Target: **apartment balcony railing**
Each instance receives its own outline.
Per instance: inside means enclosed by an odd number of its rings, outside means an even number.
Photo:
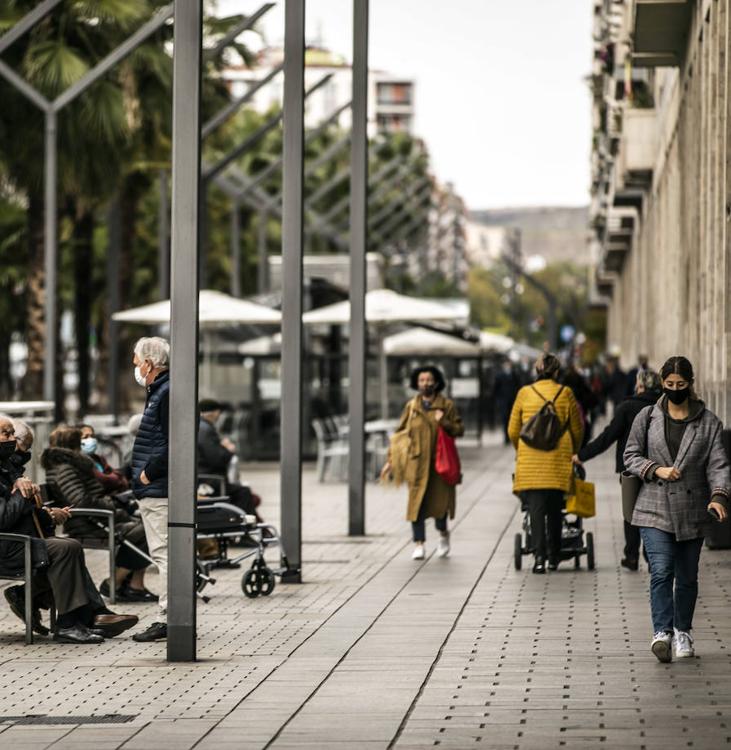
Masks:
[[[634,0],[634,14],[632,28],[633,47],[632,52],[633,64],[638,67],[676,67],[681,65],[684,59],[692,16],[694,0]]]

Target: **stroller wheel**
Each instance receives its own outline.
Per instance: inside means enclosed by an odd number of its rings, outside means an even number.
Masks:
[[[515,570],[521,570],[522,566],[522,535],[516,532],[514,540],[514,564]]]
[[[592,532],[588,532],[586,536],[587,564],[588,570],[595,570],[595,565],[594,542]]]

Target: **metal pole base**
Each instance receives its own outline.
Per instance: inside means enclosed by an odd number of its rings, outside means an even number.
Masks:
[[[298,584],[302,583],[302,574],[300,569],[288,569],[283,572],[281,576],[281,584]]]
[[[196,660],[195,645],[196,634],[195,633],[195,627],[191,625],[172,625],[168,622],[167,631],[167,661],[173,661],[188,662]]]

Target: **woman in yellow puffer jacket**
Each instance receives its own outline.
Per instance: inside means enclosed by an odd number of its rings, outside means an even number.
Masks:
[[[511,414],[508,429],[510,439],[517,451],[513,491],[519,496],[530,513],[531,533],[534,543],[534,573],[545,573],[546,557],[551,571],[558,567],[561,538],[562,514],[565,494],[571,489],[573,467],[571,457],[581,446],[583,434],[583,420],[571,389],[556,382],[560,369],[560,362],[555,355],[547,353],[540,356],[535,365],[537,376],[536,382],[523,387],[518,393]],[[558,418],[565,429],[556,447],[549,451],[532,448],[520,439],[521,427],[542,408],[546,401],[553,401]]]

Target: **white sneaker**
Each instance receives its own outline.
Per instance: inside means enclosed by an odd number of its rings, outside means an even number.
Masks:
[[[425,548],[424,544],[416,544],[416,545],[412,554],[412,560],[425,560]]]
[[[673,640],[672,635],[664,631],[659,631],[654,634],[651,645],[651,649],[653,653],[660,662],[667,663],[672,661],[672,642]]]
[[[693,643],[693,639],[689,632],[676,629],[672,641],[672,647],[674,658],[691,658],[695,656],[695,653]]]
[[[449,555],[450,551],[450,536],[448,532],[447,533],[440,535],[437,551],[437,556],[440,558],[445,558]]]

